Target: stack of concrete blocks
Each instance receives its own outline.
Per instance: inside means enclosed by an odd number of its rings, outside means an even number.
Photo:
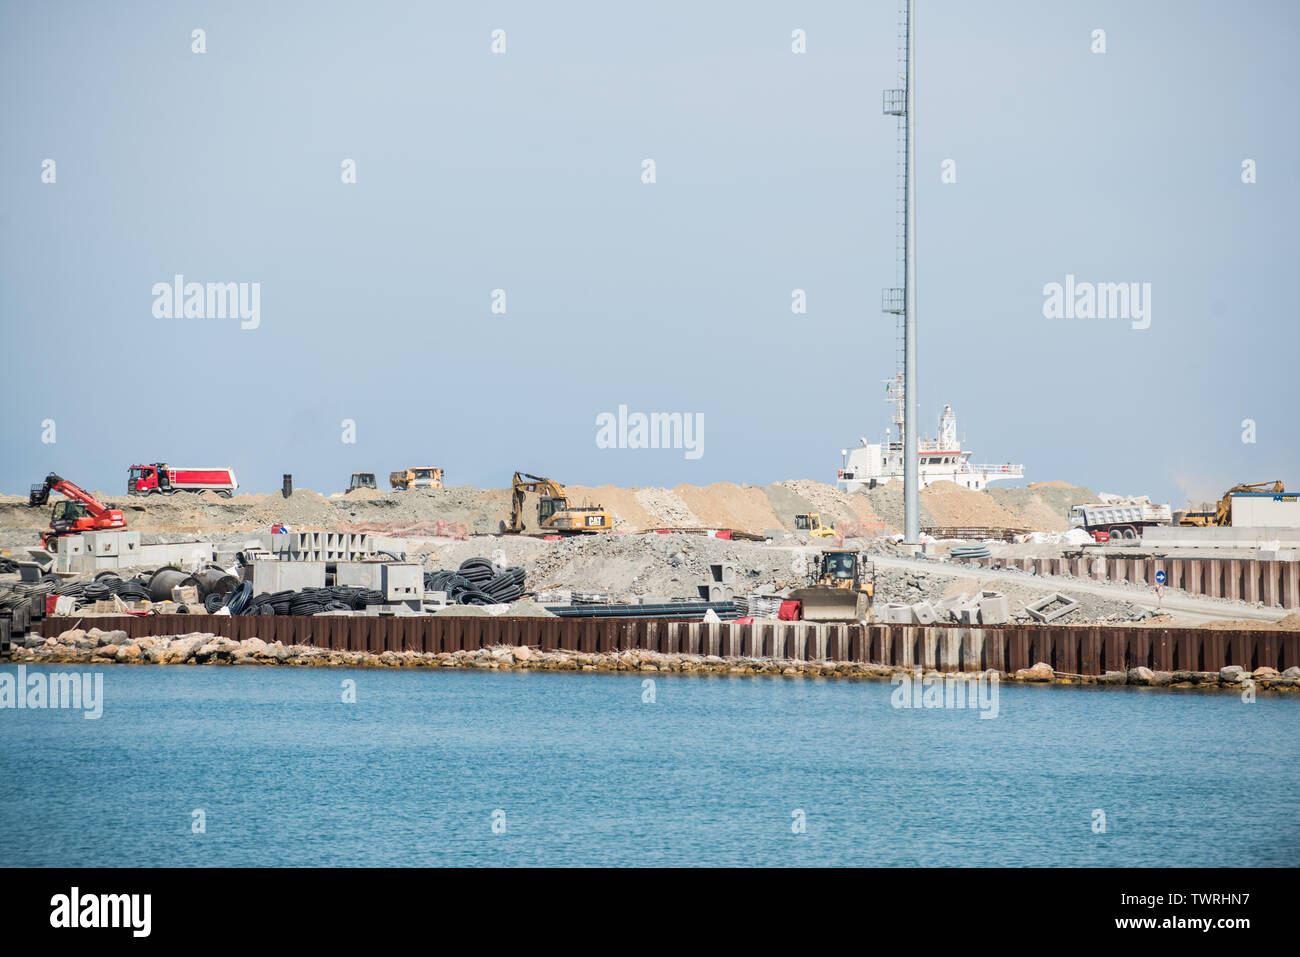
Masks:
[[[213,545],[209,542],[191,542],[142,545],[139,532],[122,530],[91,532],[58,537],[53,569],[58,573],[65,574],[96,572],[107,569],[122,569],[138,567],[153,567],[171,564],[180,567],[195,567],[213,560]]]
[[[288,562],[276,561],[256,561],[251,565],[254,595],[274,593],[284,591],[296,591],[306,588],[321,588],[325,586],[325,563],[301,561]]]
[[[953,617],[957,623],[965,626],[1004,624],[1009,622],[1010,618],[1008,601],[1003,595],[994,591],[984,590],[972,599],[967,600],[964,594],[951,606],[946,606],[947,613]]]
[[[333,562],[351,562],[360,561],[373,556],[376,550],[370,536],[365,534],[306,531],[308,532],[264,533],[262,537],[262,546],[280,561]]]
[[[56,542],[55,572],[65,574],[83,571],[83,567],[85,552],[85,544],[81,535],[70,535],[59,537]]]
[[[698,586],[698,590],[702,599],[709,602],[725,602],[735,600],[736,567],[732,564],[726,563],[715,563],[710,565],[710,580]]]

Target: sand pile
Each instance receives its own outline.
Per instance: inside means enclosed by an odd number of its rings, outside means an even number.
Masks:
[[[733,529],[760,534],[766,529],[780,527],[780,522],[761,488],[747,485],[741,486],[730,483],[716,483],[703,487],[684,485],[677,486],[672,490],[707,527]]]
[[[1095,495],[1089,488],[1075,487],[1063,482],[1032,483],[1027,488],[1002,488],[994,486],[987,490],[989,495],[998,505],[1020,516],[1020,526],[1039,531],[1064,531],[1069,528],[1068,517],[1069,509],[1074,505],[1097,500]]]
[[[575,505],[596,504],[603,506],[613,517],[614,529],[620,531],[639,531],[665,524],[638,500],[638,489],[627,489],[610,486],[593,487],[567,486],[570,502]]]
[[[646,488],[635,490],[636,502],[654,517],[654,527],[701,527],[704,523],[681,498],[670,490]]]
[[[777,487],[792,491],[811,506],[808,510],[818,512],[824,524],[855,523],[861,525],[874,525],[883,523],[881,518],[872,507],[869,499],[864,495],[846,492],[814,480],[802,479],[777,483]]]
[[[992,498],[983,492],[967,489],[949,481],[938,481],[921,490],[920,496],[924,506],[931,516],[934,526],[953,527],[1017,528],[1024,526],[1022,517],[1002,507]]]

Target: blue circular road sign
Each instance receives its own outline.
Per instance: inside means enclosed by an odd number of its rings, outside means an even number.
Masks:
[[[1166,583],[1167,577],[1164,570],[1157,570],[1155,576],[1156,583],[1162,585]]]

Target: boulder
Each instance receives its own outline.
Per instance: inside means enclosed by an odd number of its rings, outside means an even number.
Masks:
[[[267,646],[266,642],[257,637],[251,637],[239,642],[236,648],[232,650],[232,656],[236,659],[240,659],[254,656],[259,654],[265,650]]]
[[[141,658],[143,653],[140,645],[125,645],[118,648],[114,656],[118,662],[138,662]]]
[[[522,662],[527,662],[533,660],[535,656],[534,652],[530,647],[521,645],[514,648],[513,653],[515,660]]]
[[[1126,684],[1128,679],[1126,673],[1122,671],[1108,671],[1096,678],[1098,684],[1107,685],[1121,685]]]
[[[1016,680],[1036,682],[1051,681],[1055,675],[1051,666],[1043,662],[1038,662],[1029,668],[1017,670],[1014,675]]]
[[[98,642],[101,647],[109,645],[121,645],[126,643],[128,639],[128,635],[125,631],[117,630],[102,632],[98,637]]]
[[[1150,685],[1155,674],[1152,670],[1145,667],[1139,666],[1129,670],[1127,674],[1127,679],[1129,684],[1142,685]]]
[[[1252,673],[1255,678],[1270,678],[1279,676],[1280,673],[1274,668],[1266,666],[1261,666]]]
[[[1219,671],[1219,680],[1226,683],[1239,683],[1242,679],[1244,674],[1244,670],[1241,666],[1235,665],[1231,665],[1223,667]]]
[[[165,663],[183,663],[193,658],[201,647],[211,640],[212,636],[204,634],[197,634],[177,638],[170,641],[161,660]]]

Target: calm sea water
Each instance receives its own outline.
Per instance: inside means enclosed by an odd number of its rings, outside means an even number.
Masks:
[[[643,702],[643,675],[445,671],[429,672],[110,666],[103,669],[105,713],[95,722],[76,712],[0,710],[0,865],[15,865],[1294,865],[1300,857],[1300,700],[1264,697],[1247,706],[1236,697],[1140,689],[1108,690],[1002,686],[997,719],[981,720],[975,711],[895,710],[889,683],[799,679],[658,677],[654,703]],[[342,703],[342,681],[356,681],[356,703]],[[207,833],[192,833],[193,810],[203,809]],[[1095,809],[1106,814],[1106,834],[1093,833]],[[807,830],[794,834],[800,810]]]

